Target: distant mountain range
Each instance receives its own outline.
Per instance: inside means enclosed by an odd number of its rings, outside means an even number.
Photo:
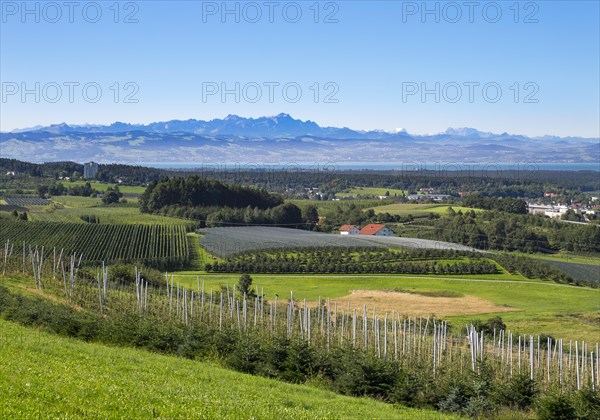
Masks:
[[[315,136],[339,139],[351,139],[362,138],[366,139],[386,137],[392,134],[380,130],[376,131],[358,131],[347,128],[321,127],[313,121],[303,121],[295,119],[288,114],[282,113],[274,116],[255,118],[246,118],[235,115],[229,115],[223,119],[215,119],[208,121],[191,119],[187,120],[174,120],[163,122],[156,122],[145,125],[116,122],[110,125],[75,125],[71,126],[65,123],[57,124],[45,127],[39,126],[33,128],[13,130],[12,133],[35,132],[46,132],[54,134],[89,133],[120,133],[136,131],[158,134],[179,134],[183,133],[210,136],[228,135],[232,136],[274,138],[305,136]]]
[[[246,118],[234,115],[208,121],[190,119],[151,123],[146,125],[117,122],[110,125],[69,125],[65,123],[19,130],[8,133],[0,133],[0,153],[2,157],[34,161],[51,161],[62,160],[136,163],[161,162],[265,162],[303,162],[380,162],[384,163],[449,162],[493,163],[504,162],[600,162],[600,139],[571,137],[565,138],[550,136],[532,138],[521,135],[487,133],[471,128],[449,128],[445,132],[431,135],[412,135],[404,130],[396,132],[377,131],[359,131],[348,128],[322,127],[312,121],[301,121],[283,113],[275,116],[255,118]]]

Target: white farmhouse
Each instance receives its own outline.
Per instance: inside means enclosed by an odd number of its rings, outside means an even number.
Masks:
[[[347,224],[348,225],[345,225],[341,226],[339,230],[341,235],[356,235],[360,233],[359,229],[356,226]]]

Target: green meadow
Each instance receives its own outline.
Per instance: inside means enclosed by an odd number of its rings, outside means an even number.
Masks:
[[[126,418],[131,419],[156,418],[237,419],[243,418],[266,419],[449,419],[456,417],[423,410],[409,409],[379,402],[372,399],[347,397],[306,385],[295,385],[227,370],[214,364],[166,356],[135,349],[114,347],[82,342],[19,326],[0,319],[0,363],[2,374],[0,385],[0,417],[8,419],[81,418]]]
[[[465,207],[446,204],[411,204],[397,203],[395,204],[391,204],[378,206],[372,209],[377,213],[388,213],[392,215],[408,216],[409,214],[415,217],[420,217],[427,216],[431,213],[442,215],[448,214],[448,208],[452,207],[454,211],[458,212],[459,210],[465,212],[473,210],[476,211],[484,211],[482,210]]]

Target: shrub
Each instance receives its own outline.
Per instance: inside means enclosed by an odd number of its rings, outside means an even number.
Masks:
[[[539,401],[537,413],[540,420],[572,420],[576,418],[576,410],[571,400],[564,395],[560,394],[553,394],[555,395],[550,395],[543,398]]]
[[[493,337],[494,331],[495,330],[497,335],[500,330],[506,330],[506,326],[501,317],[496,315],[495,317],[491,318],[484,322],[478,319],[471,322],[477,331],[484,332],[485,336],[489,337]]]
[[[600,419],[600,394],[597,390],[593,391],[589,388],[585,388],[577,394],[574,402],[577,415],[578,419]]]
[[[535,387],[535,382],[531,380],[528,374],[523,373],[516,375],[508,382],[499,386],[496,396],[496,400],[499,404],[508,406],[513,408],[526,409],[530,407],[534,402],[537,394],[537,390]]]
[[[349,351],[347,354],[347,368],[336,380],[335,387],[343,394],[358,396],[367,396],[384,398],[388,396],[394,388],[397,381],[397,377],[390,364],[378,358],[370,357],[358,352]]]
[[[445,412],[456,413],[462,412],[467,407],[472,396],[472,392],[462,383],[458,383],[451,388],[446,396],[443,400],[438,403],[438,409]]]

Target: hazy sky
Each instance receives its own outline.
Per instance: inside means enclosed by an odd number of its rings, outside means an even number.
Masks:
[[[173,119],[211,119],[233,114],[255,117],[286,112],[297,118],[314,120],[322,125],[391,130],[404,128],[413,133],[437,133],[449,127],[474,127],[484,131],[525,134],[600,137],[599,1],[480,2],[314,1],[285,2],[269,1],[246,2],[158,1],[115,2],[25,2],[2,1],[0,78],[2,83],[0,130],[64,122],[72,124],[126,122],[143,123]]]

